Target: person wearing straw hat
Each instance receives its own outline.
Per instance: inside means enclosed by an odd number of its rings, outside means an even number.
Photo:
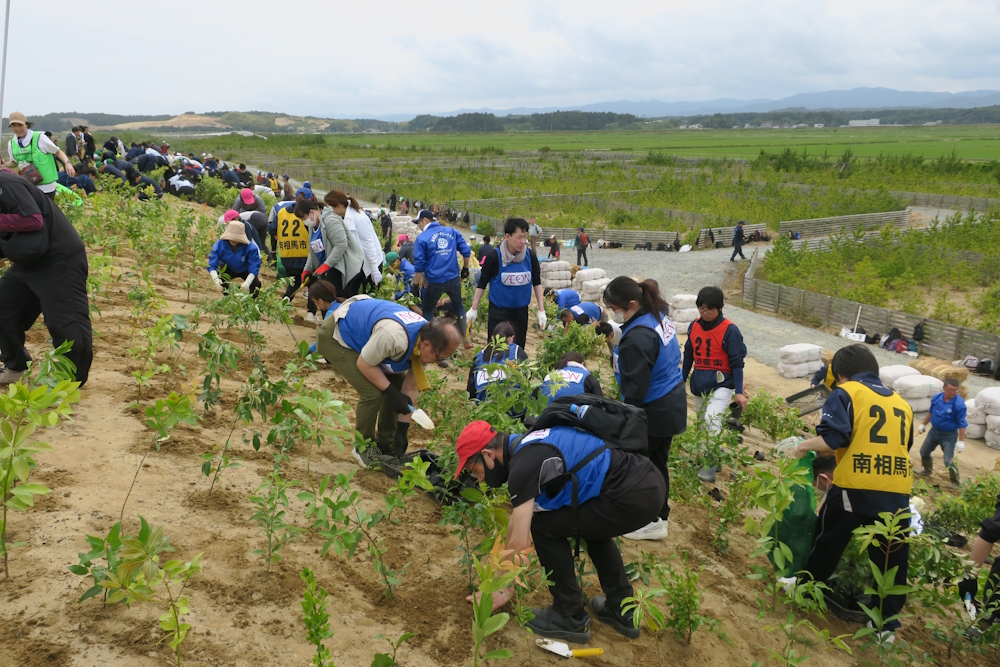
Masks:
[[[8,160],[17,163],[18,174],[24,176],[42,192],[54,200],[58,176],[57,159],[62,163],[68,176],[76,177],[74,169],[65,153],[45,135],[31,129],[33,124],[28,121],[23,113],[14,111],[10,114],[8,124],[15,136],[8,143]]]
[[[235,219],[229,222],[220,240],[215,243],[209,256],[208,271],[215,285],[222,291],[226,291],[229,284],[236,278],[244,279],[240,287],[245,292],[252,291],[255,295],[262,285],[258,279],[261,262],[260,251],[257,245],[249,240],[242,221]]]

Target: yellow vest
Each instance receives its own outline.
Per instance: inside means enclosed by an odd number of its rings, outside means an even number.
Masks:
[[[848,447],[836,450],[837,466],[834,472],[833,482],[841,488],[881,491],[910,495],[913,480],[907,444],[912,425],[913,416],[911,407],[895,392],[888,396],[881,396],[860,382],[850,381],[839,386],[851,397],[854,413],[852,439]]]
[[[302,220],[294,215],[290,209],[278,208],[277,215],[277,248],[282,258],[296,258],[309,257],[309,232]]]
[[[834,377],[832,369],[832,364],[828,364],[826,376],[823,382],[831,391],[837,386],[837,379]]]

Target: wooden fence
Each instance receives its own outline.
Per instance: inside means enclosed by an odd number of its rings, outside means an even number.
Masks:
[[[743,301],[754,309],[814,319],[826,327],[838,328],[843,327],[853,328],[856,320],[870,335],[887,333],[895,326],[907,338],[911,337],[915,325],[924,321],[925,339],[918,344],[920,353],[951,361],[970,355],[980,358],[1000,359],[1000,336],[994,334],[916,316],[765,281],[753,277],[763,260],[764,252],[759,248],[754,251],[743,285]]]
[[[889,223],[898,227],[905,227],[908,223],[908,211],[900,211],[840,216],[802,220],[784,221],[779,223],[779,234],[786,235],[790,232],[797,232],[803,237],[809,237],[828,236],[846,229],[852,231],[860,228],[866,230],[878,229]]]

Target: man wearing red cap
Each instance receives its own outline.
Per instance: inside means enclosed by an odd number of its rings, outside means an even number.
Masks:
[[[610,447],[597,436],[571,427],[559,426],[515,436],[496,432],[486,421],[473,421],[462,432],[456,444],[458,463],[456,477],[465,469],[494,489],[507,483],[513,510],[507,531],[506,548],[521,553],[533,542],[541,565],[549,574],[553,604],[545,609],[531,609],[535,616],[527,625],[536,635],[580,643],[590,641],[590,622],[577,581],[573,553],[567,538],[584,539],[606,596],[594,596],[589,604],[598,619],[630,638],[640,636],[631,613],[621,613],[621,602],[634,593],[614,538],[642,527],[655,518],[666,497],[665,481],[647,457]]]

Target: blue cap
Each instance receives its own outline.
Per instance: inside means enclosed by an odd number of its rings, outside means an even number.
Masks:
[[[427,209],[425,209],[420,211],[418,215],[417,220],[428,219],[432,221],[436,220],[435,216],[434,216],[433,212]]]
[[[311,189],[311,184],[309,181],[305,181],[303,184],[303,188],[312,190]]]
[[[302,187],[297,190],[295,194],[295,198],[298,199],[299,195],[303,195],[305,199],[315,201],[315,197],[311,189],[306,187]]]

